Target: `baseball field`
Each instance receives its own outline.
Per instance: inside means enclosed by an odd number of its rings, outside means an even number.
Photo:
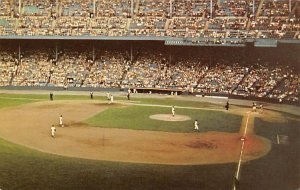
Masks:
[[[88,92],[72,93],[54,92],[54,101],[50,101],[48,92],[34,92],[2,91],[0,98],[0,189],[125,189],[178,189],[229,190],[234,189],[257,190],[295,190],[300,187],[300,157],[299,153],[300,143],[300,116],[299,107],[263,103],[265,107],[263,111],[252,112],[251,107],[252,102],[230,100],[230,110],[225,110],[226,99],[208,99],[191,96],[141,95],[132,95],[131,100],[127,100],[126,95],[121,93],[116,94],[114,103],[109,104],[105,94],[95,93],[94,99],[90,99]],[[51,137],[50,129],[53,124],[57,128],[55,138]],[[59,115],[63,116],[64,128],[59,125]],[[199,130],[194,129],[194,120],[198,120]],[[173,117],[171,111],[171,106],[175,106],[175,116]]]

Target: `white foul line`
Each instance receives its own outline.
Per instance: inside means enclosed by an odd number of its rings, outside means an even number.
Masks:
[[[242,140],[242,142],[240,154],[238,165],[235,178],[238,180],[239,178],[240,173],[240,169],[241,165],[243,152],[245,143],[245,138],[247,132],[248,124],[249,120],[250,112],[247,112],[247,117],[246,124],[244,132],[243,137],[242,137],[244,140]],[[234,190],[236,190],[235,183],[233,189]]]

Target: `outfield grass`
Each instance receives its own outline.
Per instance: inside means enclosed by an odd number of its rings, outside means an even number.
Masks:
[[[20,99],[15,100],[7,99],[1,99],[1,95],[0,98],[0,108],[10,107],[19,105],[27,103],[31,103],[37,101],[37,100]]]
[[[222,109],[225,107],[222,105],[209,103],[207,102],[188,101],[186,100],[177,100],[173,98],[167,97],[164,97],[160,98],[131,98],[131,101],[133,101],[137,103],[146,104],[151,104],[164,105],[175,106],[194,107],[198,107],[215,108]],[[0,94],[0,99],[28,99],[36,101],[40,101],[49,100],[49,95],[47,94]],[[87,95],[54,95],[54,101],[57,100],[89,100],[91,96]],[[120,101],[129,102],[125,96],[116,96],[113,98],[117,101]],[[107,97],[105,96],[94,96],[94,100],[107,101]]]
[[[177,122],[154,120],[148,117],[155,114],[171,114],[171,108],[161,107],[130,106],[129,107],[117,108],[111,108],[104,111],[87,120],[86,122],[94,126],[112,128],[121,128],[125,129],[146,130],[163,131],[182,132],[194,132],[194,120],[197,119],[199,126],[199,131],[202,132],[213,131],[234,132],[238,132],[241,124],[242,118],[241,116],[230,114],[223,112],[219,111],[187,109],[176,108],[176,114],[191,116],[191,120],[187,121],[181,121]]]

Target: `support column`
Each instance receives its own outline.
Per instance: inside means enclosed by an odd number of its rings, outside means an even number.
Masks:
[[[133,58],[133,52],[132,41],[131,43],[131,49],[130,58],[132,64]]]
[[[23,1],[19,0],[19,18],[21,15],[22,2]]]
[[[253,0],[253,14],[255,17],[255,0]]]
[[[19,41],[18,52],[18,59],[20,65],[21,62],[21,45]]]
[[[93,64],[95,61],[95,48],[93,43],[93,49],[92,54]]]
[[[134,0],[131,0],[131,18],[133,18],[134,14]]]
[[[55,51],[55,59],[57,63],[58,57],[58,47],[56,42]]]
[[[94,0],[93,5],[93,12],[95,18],[96,16],[96,0]]]
[[[170,18],[172,18],[172,4],[173,2],[174,1],[170,0],[170,8],[169,12],[170,14]]]
[[[214,1],[210,0],[210,13],[211,19],[213,16],[213,2]]]

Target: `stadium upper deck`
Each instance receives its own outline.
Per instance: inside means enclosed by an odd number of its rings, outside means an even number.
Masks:
[[[219,39],[223,38],[238,39],[293,39],[300,40],[300,4],[299,0],[189,0],[185,1],[179,0],[108,0],[81,1],[77,0],[63,1],[47,1],[21,0],[17,1],[13,0],[0,0],[0,37],[7,38],[22,36],[33,36],[52,37],[57,36],[70,37],[136,37],[183,38],[210,38]]]

